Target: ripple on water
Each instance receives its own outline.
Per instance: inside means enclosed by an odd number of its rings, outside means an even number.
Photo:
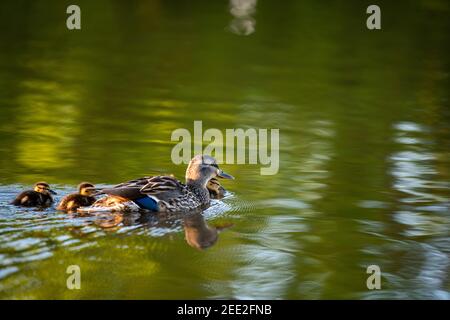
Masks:
[[[0,268],[0,279],[6,278],[8,276],[19,271],[19,268],[17,267],[7,267],[3,268]]]
[[[111,234],[122,234],[153,237],[157,238],[172,233],[180,233],[183,229],[182,218],[162,222],[155,216],[142,220],[140,214],[126,214],[123,219],[114,220],[111,215],[87,216],[80,216],[60,213],[51,208],[43,210],[16,207],[9,204],[11,200],[18,192],[27,187],[18,185],[1,185],[0,190],[0,279],[8,276],[19,271],[24,264],[47,259],[54,255],[54,250],[60,247],[65,247],[71,251],[78,251],[97,246],[99,239]],[[214,219],[229,211],[233,211],[233,202],[235,198],[232,193],[228,193],[223,201],[213,200],[210,208],[203,213],[206,220]],[[58,186],[54,189],[61,195],[73,192],[73,188]],[[112,228],[105,228],[101,222],[109,221],[113,223]],[[59,201],[60,197],[56,197],[55,202]]]

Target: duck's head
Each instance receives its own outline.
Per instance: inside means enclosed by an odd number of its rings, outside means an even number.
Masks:
[[[56,192],[50,189],[50,187],[48,183],[44,182],[36,182],[34,186],[34,191],[47,195],[54,194],[52,195],[56,195]]]
[[[206,155],[196,155],[190,162],[186,171],[186,182],[199,184],[205,188],[209,180],[216,177],[227,179],[234,179],[234,177],[222,171],[218,166],[216,161],[213,157]]]
[[[87,182],[83,182],[78,185],[78,193],[84,196],[93,196],[97,191],[97,190],[93,184]]]

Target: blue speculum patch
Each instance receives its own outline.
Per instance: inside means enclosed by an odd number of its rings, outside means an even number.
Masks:
[[[158,207],[157,202],[153,199],[147,196],[145,196],[145,197],[134,200],[135,203],[140,207],[144,209],[146,209],[154,211],[158,211]]]

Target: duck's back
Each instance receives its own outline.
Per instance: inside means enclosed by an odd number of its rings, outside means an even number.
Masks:
[[[173,212],[190,211],[200,209],[204,209],[208,207],[210,202],[209,193],[206,189],[197,188],[197,189],[189,187],[182,183],[172,176],[155,176],[148,180],[148,184],[141,189],[141,192],[149,196],[158,200],[159,211],[164,212]]]
[[[37,192],[33,190],[28,190],[20,193],[12,202],[13,205],[20,206],[30,207],[37,206],[50,206],[53,201],[53,200],[50,196]]]
[[[174,212],[197,209],[205,206],[209,202],[209,198],[208,194],[202,196],[196,193],[172,176],[152,176],[129,181],[118,185],[112,188],[104,189],[100,192],[113,197],[120,197],[127,200],[131,200],[141,208],[155,211],[166,212]],[[99,200],[98,203],[103,200]]]

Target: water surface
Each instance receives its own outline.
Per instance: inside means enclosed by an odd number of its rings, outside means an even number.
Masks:
[[[0,4],[0,298],[27,299],[159,298],[376,299],[450,299],[450,222],[449,211],[450,179],[449,36],[448,1],[378,1],[382,11],[382,31],[368,31],[365,26],[365,5],[359,1],[282,1],[260,1],[242,17],[224,1],[103,1],[77,1],[82,9],[82,30],[69,32],[65,26],[65,3],[53,1],[10,1]],[[174,142],[169,141],[172,131],[179,128],[193,129],[193,121],[202,119],[204,128],[280,128],[280,170],[276,176],[261,176],[259,165],[222,165],[237,180],[224,182],[229,194],[200,216],[165,219],[147,215],[80,217],[49,210],[17,209],[8,204],[15,194],[39,180],[47,180],[61,196],[72,191],[81,180],[105,186],[145,175],[171,173],[182,179],[186,166],[173,164],[170,157]],[[366,267],[377,264],[382,270],[382,290],[366,289]],[[67,266],[79,265],[82,273],[81,290],[67,290]]]

